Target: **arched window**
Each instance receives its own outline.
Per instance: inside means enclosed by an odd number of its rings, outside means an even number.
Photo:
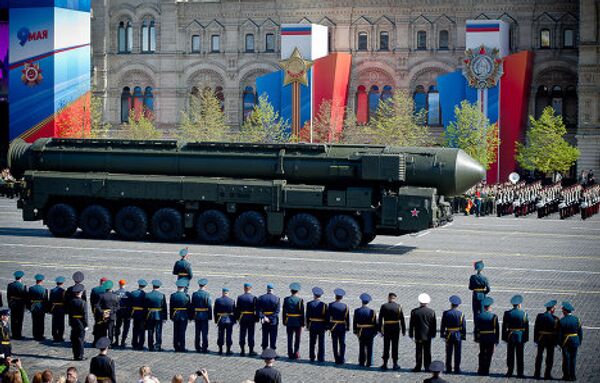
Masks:
[[[216,53],[216,52],[220,52],[220,35],[212,35],[211,38],[211,52]]]
[[[132,52],[133,48],[133,28],[131,24],[132,23],[128,21],[126,24],[126,51],[128,52]]]
[[[251,86],[248,86],[244,88],[243,97],[243,119],[244,121],[249,117],[252,112],[256,102],[256,96],[254,90]]]
[[[535,117],[538,118],[541,116],[544,109],[546,107],[550,104],[550,99],[548,89],[546,86],[540,86],[536,92],[535,103]]]
[[[422,110],[426,111],[427,101],[427,95],[423,86],[420,85],[416,86],[415,91],[413,95],[415,112],[418,113]]]
[[[357,123],[364,124],[368,122],[368,98],[365,86],[361,85],[357,88],[356,97],[356,115]]]
[[[121,122],[124,123],[128,123],[129,121],[129,113],[131,109],[132,105],[131,95],[129,87],[124,87],[121,94]]]
[[[389,50],[389,36],[388,32],[384,31],[382,32],[380,32],[379,39],[379,49],[383,51],[385,51]]]
[[[200,35],[193,35],[191,41],[191,49],[192,53],[200,53],[201,49],[201,42]]]
[[[546,28],[540,30],[540,48],[549,48],[551,47],[551,43],[550,30]]]
[[[434,85],[429,87],[427,98],[427,122],[429,126],[437,126],[441,125],[441,115],[439,93]]]
[[[556,115],[562,115],[563,113],[563,92],[561,87],[557,85],[552,88],[551,99],[551,104],[554,110]]]
[[[144,93],[143,106],[144,104],[144,111],[147,117],[151,117],[152,114],[154,110],[154,97],[152,93],[152,88],[150,87],[146,87]]]
[[[270,33],[267,33],[265,36],[265,51],[268,52],[274,52],[275,50],[275,41],[274,34]]]
[[[142,92],[142,88],[138,86],[136,86],[135,88],[134,86],[133,97],[133,108],[136,118],[137,118],[142,115],[144,108],[144,96]]]
[[[366,32],[359,32],[358,37],[358,42],[357,49],[360,51],[366,51],[368,48],[368,37]]]
[[[449,32],[446,30],[443,30],[439,31],[439,49],[442,50],[447,50],[449,46]]]
[[[381,100],[383,100],[384,101],[389,99],[392,98],[392,87],[389,85],[385,85],[381,94]]]
[[[378,86],[374,85],[370,87],[370,90],[368,96],[369,110],[368,108],[369,114],[369,119],[376,114],[379,105],[380,95],[380,91]]]
[[[217,86],[215,90],[215,94],[216,98],[220,101],[220,105],[221,111],[224,111],[224,107],[225,101],[224,96],[223,89],[221,86]]]
[[[156,34],[155,21],[152,19],[144,19],[142,23],[141,32],[141,51],[145,53],[150,53],[155,52],[156,48]]]
[[[246,34],[245,39],[245,51],[249,53],[249,52],[253,52],[255,51],[254,36],[253,34]]]
[[[566,48],[573,48],[575,45],[575,39],[574,30],[572,29],[565,29],[563,32],[563,47]]]
[[[426,40],[427,40],[427,32],[422,30],[417,32],[417,50],[423,50],[427,49],[427,44]]]
[[[117,49],[118,53],[131,53],[131,43],[132,43],[131,39],[132,29],[131,25],[129,21],[125,22],[120,22],[119,25],[117,35]]]

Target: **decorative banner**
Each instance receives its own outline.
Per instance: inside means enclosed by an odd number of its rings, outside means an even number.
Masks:
[[[308,72],[313,63],[308,60],[304,60],[297,48],[295,48],[292,54],[288,59],[280,61],[279,65],[281,66],[284,71],[284,76],[283,85],[286,86],[290,84],[292,85],[292,135],[295,137],[299,137],[300,127],[300,107],[301,109],[300,98],[301,94],[300,85],[308,86]]]

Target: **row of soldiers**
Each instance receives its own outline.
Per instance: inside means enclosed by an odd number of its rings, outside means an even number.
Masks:
[[[599,213],[600,209],[600,184],[593,184],[593,185],[583,190],[582,198],[583,202],[580,207],[581,213],[581,218],[584,220],[594,215]]]
[[[559,205],[559,213],[560,219],[564,219],[569,218],[579,213],[580,208],[581,198],[583,188],[580,184],[576,184],[562,189],[561,194],[561,201]]]

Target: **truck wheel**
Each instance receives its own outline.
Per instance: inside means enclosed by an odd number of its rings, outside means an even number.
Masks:
[[[319,220],[311,214],[304,213],[300,213],[293,216],[287,223],[286,234],[289,241],[293,246],[300,248],[312,248],[317,247],[321,240],[322,230]]]
[[[257,246],[263,245],[267,239],[267,232],[265,219],[261,214],[255,211],[248,211],[239,215],[236,220],[234,226],[234,234],[237,240],[244,245]]]
[[[228,241],[230,236],[231,226],[228,216],[219,210],[206,210],[197,216],[195,228],[198,239],[203,243],[212,244],[222,244]]]
[[[146,212],[141,208],[134,206],[126,206],[119,210],[115,217],[115,230],[119,236],[126,240],[130,240],[134,241],[143,239],[147,232],[148,228],[148,220]]]
[[[77,223],[77,213],[74,207],[68,204],[58,203],[49,208],[46,214],[46,220],[48,228],[53,235],[57,237],[71,237],[76,231],[78,226]]]
[[[362,236],[360,226],[356,220],[353,217],[345,215],[336,215],[330,219],[326,227],[326,232],[325,232],[327,244],[332,248],[336,250],[352,250],[359,246]]]
[[[110,211],[104,207],[99,205],[90,205],[84,209],[80,216],[79,222],[79,226],[82,230],[85,236],[100,239],[108,237],[112,229],[112,217]]]
[[[365,246],[372,242],[376,237],[376,234],[372,233],[363,233],[362,238],[360,244],[361,246]]]
[[[154,214],[151,221],[151,232],[155,239],[162,241],[177,241],[183,236],[184,228],[183,229],[182,215],[176,210],[172,208],[162,208],[157,211]]]

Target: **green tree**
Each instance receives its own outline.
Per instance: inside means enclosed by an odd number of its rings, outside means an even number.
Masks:
[[[455,107],[455,120],[450,124],[442,135],[442,140],[446,146],[462,149],[474,159],[480,163],[488,170],[491,164],[495,162],[497,158],[497,149],[499,144],[498,129],[497,124],[491,124],[488,118],[482,113],[478,104],[472,104],[467,101],[462,101],[460,105]]]
[[[104,120],[103,109],[103,101],[101,97],[96,96],[92,93],[90,100],[90,127],[89,138],[108,138],[110,129],[110,124]]]
[[[206,88],[197,94],[191,96],[188,110],[182,112],[180,127],[178,138],[187,141],[222,141],[226,139],[228,129],[225,116],[221,108],[221,102],[210,88]]]
[[[324,99],[321,103],[317,115],[313,118],[312,125],[312,142],[311,139],[311,132],[310,123],[307,123],[300,132],[299,141],[303,142],[326,143],[338,143],[342,138],[342,127],[339,126],[340,130],[336,130],[336,125],[340,125],[343,123],[344,113],[343,109],[341,112],[339,107],[341,104],[339,100]]]
[[[138,112],[132,109],[129,113],[129,122],[120,133],[119,138],[134,140],[157,140],[163,138],[163,133],[157,128],[155,126],[151,116],[147,116],[146,113]]]
[[[568,143],[563,138],[567,131],[561,116],[556,114],[552,107],[548,106],[543,111],[542,115],[536,120],[533,116],[529,116],[531,126],[527,133],[525,145],[519,142],[516,143],[516,158],[520,166],[527,170],[537,170],[544,173],[565,173],[571,168],[580,156],[579,150]]]
[[[246,120],[241,127],[236,139],[240,142],[265,143],[283,143],[290,142],[292,139],[290,132],[290,125],[288,121],[282,119],[269,101],[267,95],[261,95],[258,102]]]

